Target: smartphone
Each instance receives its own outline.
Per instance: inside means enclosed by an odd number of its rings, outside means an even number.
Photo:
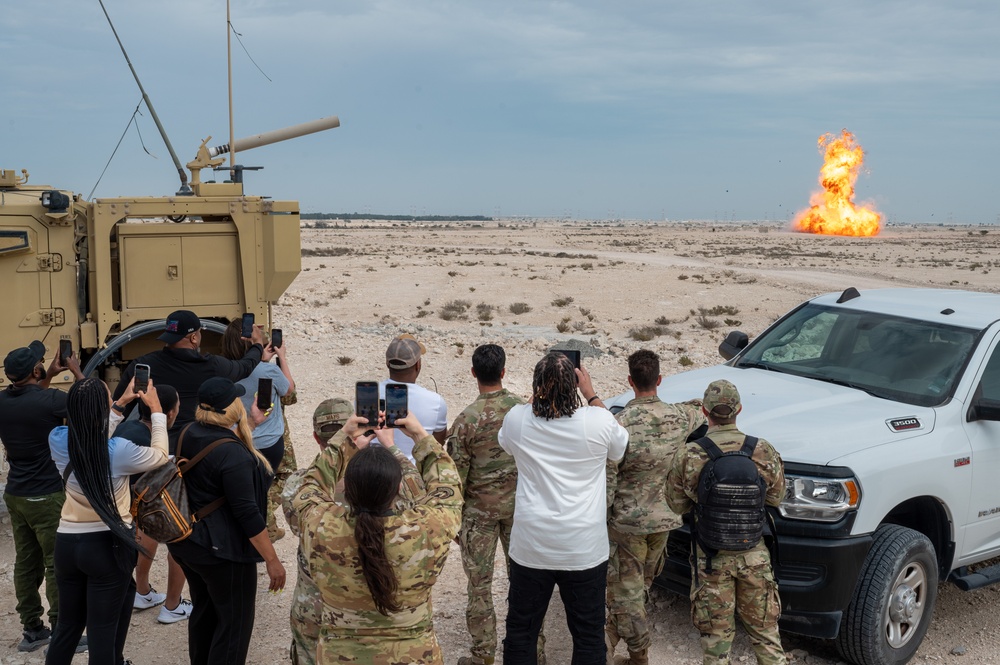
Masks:
[[[73,354],[72,341],[69,339],[61,338],[59,341],[59,354],[62,365],[65,366],[69,358]]]
[[[271,378],[259,378],[258,383],[256,402],[258,409],[262,411],[266,411],[272,407],[272,391],[273,387]]]
[[[404,384],[390,384],[385,385],[385,427],[401,427],[395,423],[398,419],[405,418],[408,414],[408,386]]]
[[[360,381],[356,383],[355,406],[355,413],[359,416],[367,419],[368,423],[368,427],[376,427],[378,423],[379,403],[379,396],[378,383],[373,381]]]
[[[150,376],[150,367],[145,364],[136,364],[134,371],[134,383],[133,388],[134,392],[145,392],[148,388]]]
[[[242,330],[241,335],[245,338],[251,338],[253,334],[253,330],[255,319],[255,315],[252,313],[244,313],[242,316]]]
[[[283,340],[282,329],[272,329],[271,334],[271,338],[270,342],[272,347],[277,348],[282,347]]]
[[[581,365],[581,353],[579,350],[565,349],[554,349],[553,351],[564,354],[572,361],[575,368],[579,369]]]

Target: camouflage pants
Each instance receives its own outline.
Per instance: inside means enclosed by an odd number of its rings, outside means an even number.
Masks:
[[[749,636],[760,665],[783,665],[787,662],[781,643],[777,623],[781,607],[768,551],[761,542],[755,549],[744,552],[721,552],[712,558],[712,572],[705,572],[705,555],[698,550],[699,582],[695,587],[692,577],[691,606],[693,624],[700,631],[705,665],[728,665],[731,647],[735,632],[735,614],[737,613]]]
[[[283,410],[283,415],[285,427],[284,434],[284,455],[275,472],[274,478],[268,494],[267,507],[267,531],[273,541],[278,529],[274,515],[281,505],[281,495],[288,477],[291,473],[297,470],[297,461],[294,454],[294,449],[290,437],[290,430],[287,418]],[[282,404],[285,404],[286,398],[282,398]],[[289,403],[295,403],[294,399]]]
[[[290,613],[290,622],[292,637],[290,656],[293,665],[316,665],[316,656],[322,618],[323,603],[320,592],[309,575],[305,561],[300,548],[297,552],[298,572]]]
[[[421,632],[412,630],[400,630],[397,635],[339,634],[325,629],[321,630],[316,660],[318,665],[412,665],[444,665],[443,655],[432,628]]]
[[[639,654],[648,650],[651,641],[647,619],[646,604],[649,589],[653,580],[661,571],[664,563],[666,542],[669,532],[646,534],[632,534],[619,532],[609,525],[610,553],[607,580],[607,594],[608,616],[606,632],[611,645],[617,644],[619,640],[625,640],[630,653]]]
[[[472,640],[471,652],[474,657],[488,661],[494,658],[497,644],[496,619],[492,591],[496,548],[499,541],[503,549],[505,560],[509,562],[508,555],[512,518],[492,520],[464,513],[459,537],[463,566],[468,579],[468,603],[466,613],[467,626]],[[540,632],[538,640],[538,663],[544,663],[544,634]]]

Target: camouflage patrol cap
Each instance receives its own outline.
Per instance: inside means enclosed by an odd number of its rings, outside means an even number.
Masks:
[[[397,370],[406,369],[414,366],[426,352],[426,347],[411,334],[406,333],[398,336],[391,341],[386,352],[386,363],[388,368]]]
[[[333,398],[322,401],[316,408],[313,415],[314,432],[316,436],[325,441],[331,438],[338,428],[331,427],[332,425],[343,426],[354,411],[352,404],[348,400],[341,398]]]
[[[736,415],[741,407],[741,401],[739,393],[735,385],[726,380],[716,380],[709,384],[704,394],[703,403],[704,409],[712,415],[719,418],[729,418]]]

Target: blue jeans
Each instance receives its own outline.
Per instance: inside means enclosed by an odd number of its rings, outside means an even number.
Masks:
[[[537,665],[536,645],[554,587],[558,585],[573,643],[572,665],[604,665],[606,661],[606,649],[604,640],[607,561],[589,569],[569,571],[536,569],[523,566],[511,559],[509,570],[508,612],[506,622],[506,636],[504,640],[504,665]]]

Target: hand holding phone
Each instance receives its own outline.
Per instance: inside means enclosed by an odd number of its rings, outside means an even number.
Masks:
[[[256,399],[257,408],[264,412],[268,411],[273,405],[272,397],[273,381],[269,378],[259,378]]]
[[[403,427],[397,424],[396,420],[404,418],[408,415],[408,386],[404,384],[394,384],[390,383],[385,385],[385,400],[386,404],[385,413],[385,427],[392,428]]]
[[[70,339],[62,338],[59,341],[59,352],[60,364],[64,367],[66,367],[69,359],[73,353],[72,342]]]
[[[147,391],[150,377],[150,367],[145,364],[136,364],[134,371],[134,380],[133,389],[136,394]]]
[[[276,349],[281,347],[283,343],[283,337],[282,330],[274,328],[271,332],[271,336],[270,345]]]
[[[356,383],[355,408],[355,413],[360,417],[367,419],[366,429],[378,427],[379,409],[379,398],[378,383],[373,381],[360,381]]]

